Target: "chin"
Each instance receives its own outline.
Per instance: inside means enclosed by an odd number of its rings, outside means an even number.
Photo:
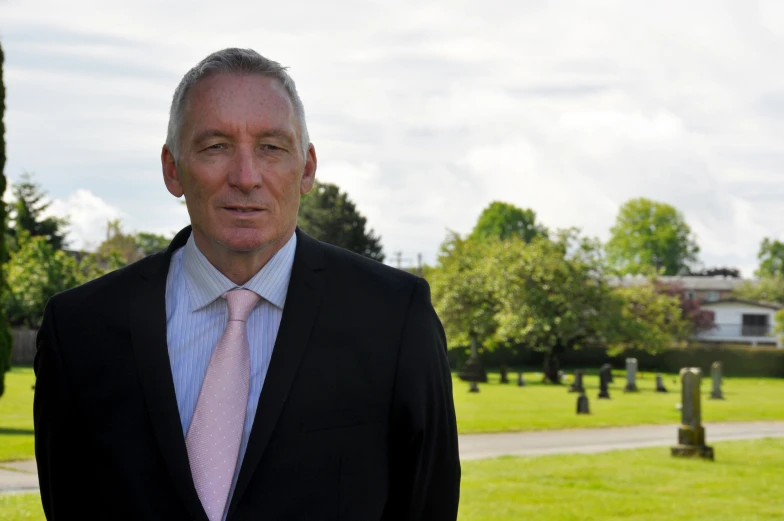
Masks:
[[[251,252],[259,250],[273,243],[278,239],[277,235],[250,228],[241,228],[230,232],[224,235],[223,243],[228,249],[239,252]]]

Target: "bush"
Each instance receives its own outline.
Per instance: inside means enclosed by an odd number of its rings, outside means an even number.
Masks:
[[[628,350],[618,355],[610,356],[605,349],[590,347],[558,354],[561,367],[575,369],[598,369],[602,364],[609,363],[616,369],[625,369],[625,358],[636,358],[641,371],[672,373],[678,373],[682,367],[700,367],[705,375],[709,375],[712,363],[718,361],[722,363],[724,376],[767,377],[784,377],[784,349],[726,344],[694,343],[686,347],[674,347],[654,355],[638,349]],[[514,368],[527,367],[542,367],[545,354],[522,346],[511,348],[498,348],[490,352],[480,350],[482,361],[486,367],[498,367],[504,363]],[[467,349],[463,347],[449,350],[449,361],[452,369],[458,369],[467,357]]]

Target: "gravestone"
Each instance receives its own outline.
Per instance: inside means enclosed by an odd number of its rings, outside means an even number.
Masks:
[[[638,365],[637,359],[633,358],[627,358],[626,360],[627,382],[624,391],[627,392],[637,392],[638,390],[636,383],[636,380]]]
[[[711,394],[711,399],[724,399],[721,387],[722,383],[722,365],[719,361],[713,363],[711,367],[712,381],[713,386]]]
[[[584,392],[579,395],[577,402],[577,414],[590,414],[589,404],[589,400],[586,394]]]
[[[559,370],[557,374],[557,383],[561,384],[564,383],[565,379],[566,379],[566,375],[563,370]]]
[[[714,456],[713,448],[705,445],[705,430],[702,424],[701,411],[701,395],[700,391],[701,381],[701,370],[697,368],[683,368],[680,373],[682,390],[681,425],[678,431],[678,444],[671,449],[672,456],[679,457],[696,457],[713,460]]]
[[[659,372],[656,377],[656,392],[665,393],[669,392],[668,391],[664,384],[663,379],[663,375]]]
[[[521,373],[518,373],[518,378],[517,385],[520,387],[522,387],[526,385],[523,372],[519,372]]]
[[[608,383],[614,383],[614,378],[612,373],[612,369],[613,369],[612,365],[608,363],[605,364],[600,367],[600,372],[603,370],[607,371],[608,376],[609,378]]]
[[[600,380],[600,392],[597,398],[604,399],[610,399],[609,388],[609,384],[612,380],[612,367],[608,364],[606,364],[601,367],[599,372]]]
[[[499,369],[500,373],[500,383],[504,384],[508,384],[509,383],[508,374],[508,368],[506,364],[502,364]]]
[[[486,372],[478,357],[470,356],[458,374],[459,378],[464,381],[470,382],[469,392],[479,392],[479,388],[476,382],[486,382],[488,381]]]
[[[584,374],[585,370],[576,370],[574,376],[574,381],[567,392],[575,392],[584,393],[585,391],[583,383]]]

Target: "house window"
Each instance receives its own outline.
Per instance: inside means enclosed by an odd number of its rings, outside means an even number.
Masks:
[[[719,291],[707,291],[706,294],[706,301],[709,302],[714,302],[719,301],[721,296]]]
[[[686,299],[689,300],[695,300],[696,296],[696,295],[695,291],[691,290],[690,290],[686,292]]]
[[[743,314],[742,317],[743,322],[742,325],[742,336],[766,336],[770,332],[769,321],[769,316],[765,314]]]

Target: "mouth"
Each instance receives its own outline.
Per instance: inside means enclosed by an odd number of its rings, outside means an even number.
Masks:
[[[252,206],[226,206],[228,207],[223,207],[223,209],[234,215],[240,216],[244,216],[248,217],[256,215],[262,212],[264,210],[260,207]]]

